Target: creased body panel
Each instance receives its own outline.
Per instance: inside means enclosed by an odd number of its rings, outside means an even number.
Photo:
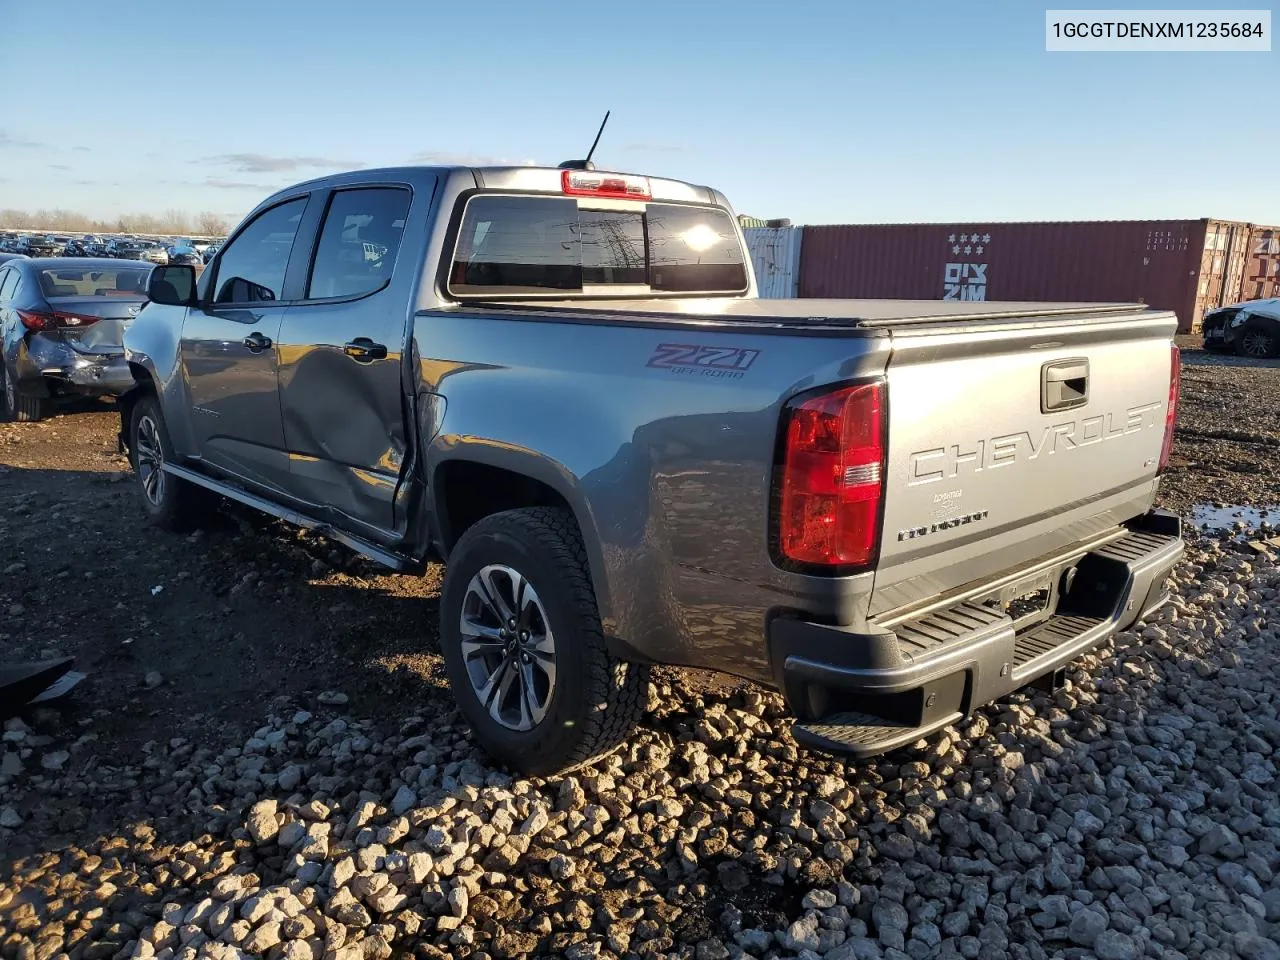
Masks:
[[[877,571],[872,613],[884,612],[991,575],[1090,536],[1146,511],[1154,498],[1168,399],[1171,339],[1176,324],[1171,314],[1146,312],[1101,325],[1061,322],[1005,331],[924,327],[894,332],[894,352],[889,371],[889,451],[881,561]]]

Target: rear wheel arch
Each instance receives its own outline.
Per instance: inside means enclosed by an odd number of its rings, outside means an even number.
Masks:
[[[550,507],[565,510],[576,523],[583,541],[602,619],[608,624],[610,604],[600,539],[584,498],[570,480],[545,461],[531,454],[519,463],[498,464],[483,456],[452,458],[441,461],[432,469],[430,486],[434,517],[441,555],[446,560],[466,530],[487,517],[509,510],[533,507]]]

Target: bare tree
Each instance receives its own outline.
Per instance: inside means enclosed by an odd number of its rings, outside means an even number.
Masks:
[[[77,211],[62,209],[41,209],[30,211],[9,208],[0,210],[0,229],[45,231],[65,233],[111,232],[120,233],[225,236],[229,229],[227,217],[206,211],[195,217],[185,211],[171,209],[158,216],[147,213],[122,214],[117,217],[97,219]]]
[[[196,218],[196,231],[197,235],[214,237],[225,236],[229,230],[229,225],[226,219],[214,213],[205,211]]]

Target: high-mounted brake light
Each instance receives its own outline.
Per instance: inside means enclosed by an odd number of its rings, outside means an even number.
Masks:
[[[1180,349],[1175,345],[1171,345],[1170,356],[1170,377],[1168,401],[1166,414],[1165,429],[1159,463],[1158,472],[1164,472],[1170,462],[1176,421],[1180,384]]]
[[[645,200],[651,199],[651,191],[648,177],[580,170],[563,170],[562,175],[562,192],[568,195],[581,195],[607,198]]]
[[[873,565],[879,548],[885,455],[884,431],[885,385],[879,382],[843,387],[832,392],[794,402],[785,411],[778,522],[778,548],[783,558],[798,563],[858,568]]]

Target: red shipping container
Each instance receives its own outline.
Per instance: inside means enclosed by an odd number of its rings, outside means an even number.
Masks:
[[[1255,226],[1251,232],[1240,299],[1247,300],[1280,297],[1280,227],[1269,227]]]
[[[1182,333],[1198,328],[1203,310],[1238,301],[1246,266],[1250,224],[1205,219],[1161,221],[1023,222],[993,223],[805,226],[799,284],[800,297],[1137,302],[1176,312]]]

